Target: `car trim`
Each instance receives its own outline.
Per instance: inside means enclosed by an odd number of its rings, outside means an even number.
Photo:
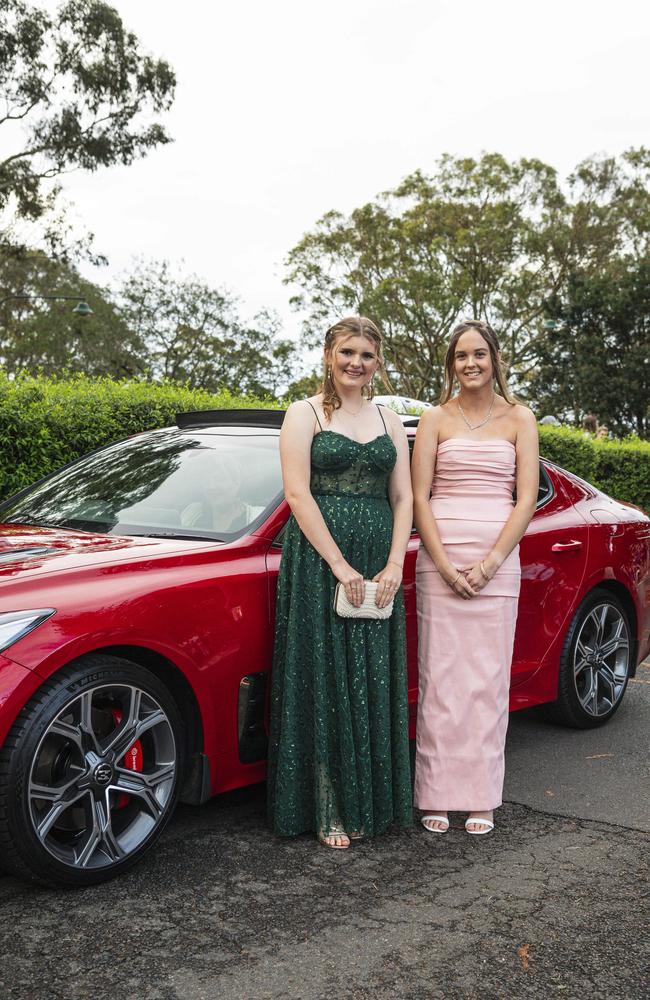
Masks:
[[[280,429],[283,423],[286,412],[285,410],[263,409],[227,409],[221,410],[209,409],[211,410],[191,411],[176,414],[176,425],[181,429],[188,429],[209,426],[226,426],[233,425],[238,426]]]

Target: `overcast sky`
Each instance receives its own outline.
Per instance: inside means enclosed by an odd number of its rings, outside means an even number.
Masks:
[[[265,305],[277,309],[292,336],[300,324],[288,306],[289,291],[281,282],[285,254],[327,209],[350,211],[419,167],[426,171],[442,153],[477,156],[483,151],[497,151],[509,158],[537,156],[566,174],[584,157],[601,152],[614,155],[633,145],[648,144],[650,5],[642,0],[547,0],[535,3],[512,0],[251,0],[211,2],[194,0],[113,0],[127,26],[136,32],[147,50],[170,61],[178,76],[177,99],[164,123],[176,141],[133,166],[66,178],[66,190],[84,224],[96,234],[96,247],[110,259],[110,270],[92,274],[95,280],[108,281],[137,255],[185,261],[186,269],[238,294],[247,317]]]

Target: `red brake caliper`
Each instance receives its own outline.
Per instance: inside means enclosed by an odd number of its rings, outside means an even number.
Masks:
[[[126,769],[138,772],[142,772],[143,768],[143,755],[141,742],[138,738],[126,752],[122,760],[122,766]],[[126,793],[121,792],[118,796],[115,804],[117,808],[122,808],[128,804],[130,800],[130,796]],[[123,714],[120,709],[114,708],[111,711],[116,727],[120,724]]]

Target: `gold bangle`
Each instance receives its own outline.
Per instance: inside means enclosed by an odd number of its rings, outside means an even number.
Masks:
[[[450,586],[453,588],[460,577],[461,576],[461,572],[462,571],[458,570],[457,575],[452,582]]]
[[[400,570],[403,570],[403,564],[391,559],[390,559],[388,560],[387,561],[387,565],[392,562],[395,566],[396,564]]]
[[[487,582],[489,582],[490,578],[487,574],[484,567],[483,561],[480,561],[479,566],[480,571]]]

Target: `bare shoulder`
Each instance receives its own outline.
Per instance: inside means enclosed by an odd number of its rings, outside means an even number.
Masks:
[[[387,426],[390,430],[392,435],[404,432],[404,426],[398,414],[390,407],[377,404],[379,410]]]
[[[426,433],[437,433],[441,423],[445,415],[444,407],[440,404],[424,410],[420,417],[418,425],[418,432],[421,428]]]
[[[289,420],[292,424],[297,420],[302,420],[310,413],[313,417],[312,400],[302,399],[293,402],[287,407],[284,424]]]
[[[297,437],[303,437],[310,440],[313,436],[316,419],[314,411],[310,400],[305,399],[292,402],[289,406],[286,412],[282,427],[281,435],[286,439],[290,435],[292,438]]]
[[[515,441],[518,457],[527,456],[532,461],[537,459],[539,452],[539,438],[536,418],[530,409],[523,404],[515,404],[514,411],[512,417],[515,429]]]
[[[533,429],[537,430],[537,422],[535,416],[527,405],[520,403],[515,403],[512,412],[512,417],[516,424],[517,430],[525,430],[529,431]]]

